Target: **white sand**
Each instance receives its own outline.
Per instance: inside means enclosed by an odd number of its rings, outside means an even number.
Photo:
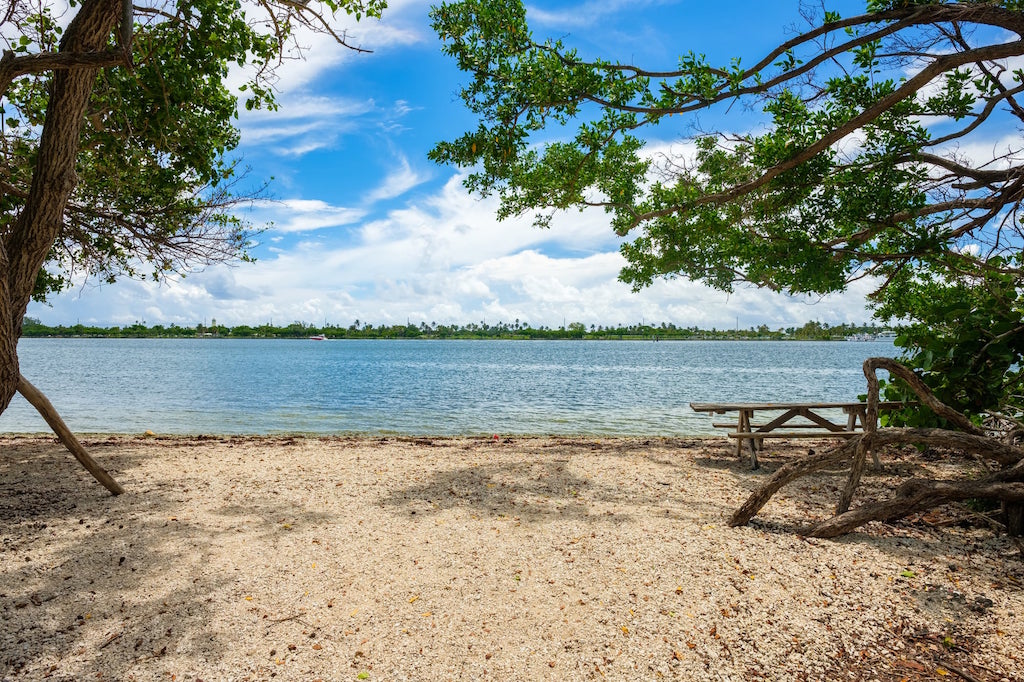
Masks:
[[[806,452],[808,445],[770,445],[762,472],[752,472],[734,459],[725,440],[534,438],[495,443],[480,439],[153,438],[88,438],[85,445],[129,491],[112,498],[50,438],[0,437],[0,680],[656,680],[827,680],[1024,679],[1024,571],[1017,544],[987,528],[943,524],[957,509],[892,525],[874,524],[837,541],[805,540],[794,532],[801,523],[827,515],[842,483],[840,472],[798,482],[782,491],[747,528],[725,527],[726,518],[779,463]],[[886,473],[867,476],[868,490],[891,483],[891,474],[937,468],[939,464],[904,455],[887,459]]]

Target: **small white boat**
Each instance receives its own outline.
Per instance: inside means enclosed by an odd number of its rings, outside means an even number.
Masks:
[[[323,341],[328,340],[326,336],[322,334],[316,334],[318,335],[311,336],[310,335],[309,340],[319,341]]]

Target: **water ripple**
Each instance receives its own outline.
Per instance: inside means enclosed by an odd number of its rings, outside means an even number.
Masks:
[[[135,339],[23,339],[19,346],[23,373],[49,396],[72,429],[79,432],[126,432],[256,434],[276,433],[493,434],[691,435],[712,433],[710,418],[690,412],[687,403],[728,401],[829,402],[853,400],[866,389],[860,365],[866,357],[895,354],[891,342],[780,342],[362,341]],[[46,424],[19,396],[0,418],[0,432],[46,432]]]

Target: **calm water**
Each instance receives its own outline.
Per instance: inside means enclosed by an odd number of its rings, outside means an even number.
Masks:
[[[690,401],[847,401],[866,391],[860,364],[866,357],[895,355],[892,342],[787,342],[361,341],[130,339],[23,339],[19,346],[23,374],[48,395],[73,431],[246,434],[280,433],[501,434],[606,434],[682,435],[712,433],[710,417],[689,410]],[[0,432],[36,432],[49,430],[33,408],[19,396],[0,418]]]

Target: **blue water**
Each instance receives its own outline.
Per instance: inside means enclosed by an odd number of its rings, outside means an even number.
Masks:
[[[366,341],[123,339],[23,339],[19,345],[23,375],[47,394],[73,431],[131,433],[146,431],[180,434],[355,433],[434,435],[461,434],[506,434],[687,435],[713,433],[709,416],[691,412],[688,402],[749,401],[849,401],[866,391],[860,363],[869,356],[894,356],[892,342],[552,341]],[[0,432],[41,432],[49,429],[31,406],[18,396],[0,419]]]

